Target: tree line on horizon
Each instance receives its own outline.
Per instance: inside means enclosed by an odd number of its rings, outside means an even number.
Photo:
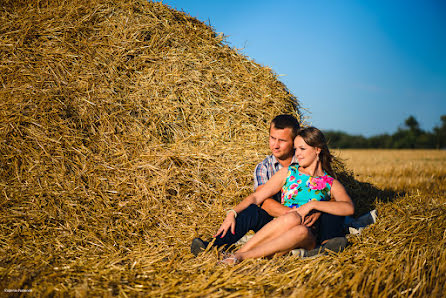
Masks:
[[[342,149],[353,148],[357,149],[366,148],[389,149],[446,149],[446,115],[440,116],[441,122],[440,126],[434,127],[432,131],[425,131],[420,128],[419,123],[414,116],[409,116],[405,121],[403,126],[398,128],[396,132],[392,134],[382,134],[369,137],[368,138],[361,135],[353,135],[340,131],[325,130],[324,133],[328,141],[329,147],[333,149]]]

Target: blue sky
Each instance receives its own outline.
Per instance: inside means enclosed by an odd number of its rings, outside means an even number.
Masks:
[[[395,132],[408,116],[415,115],[422,129],[429,130],[440,123],[440,116],[446,114],[446,1],[441,0],[335,1],[324,1],[284,0],[280,1],[222,0],[165,0],[162,2],[173,8],[187,13],[211,25],[216,31],[225,35],[230,46],[240,49],[243,54],[263,65],[271,67],[292,93],[296,96],[303,107],[307,109],[304,113],[308,118],[307,122],[321,129],[341,130],[353,134],[361,134],[367,136]]]

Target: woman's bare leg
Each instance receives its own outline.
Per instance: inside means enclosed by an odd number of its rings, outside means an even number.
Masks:
[[[247,243],[242,246],[238,252],[245,252],[250,250],[257,246],[269,241],[278,237],[290,229],[301,224],[301,219],[300,215],[296,212],[292,212],[281,216],[273,220],[267,224],[254,235]]]
[[[245,251],[238,250],[233,256],[239,261],[250,258],[257,258],[262,257],[271,256],[275,254],[282,255],[288,252],[297,247],[308,249],[314,248],[316,241],[314,236],[305,225],[299,225],[294,227],[293,227],[279,236],[266,242],[261,243],[249,250]]]

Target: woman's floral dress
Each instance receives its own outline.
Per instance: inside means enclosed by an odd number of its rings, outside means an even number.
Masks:
[[[298,172],[299,164],[295,164],[290,166],[289,167],[289,171],[282,190],[281,200],[282,204],[288,207],[298,207],[312,200],[325,201],[330,201],[330,192],[334,178],[324,172],[324,176],[317,176],[315,177]]]

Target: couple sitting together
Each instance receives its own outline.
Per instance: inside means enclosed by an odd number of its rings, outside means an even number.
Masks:
[[[299,248],[309,251],[314,250],[316,246],[333,246],[335,251],[342,249],[347,243],[343,229],[344,217],[354,214],[354,205],[340,182],[336,180],[331,165],[332,157],[327,146],[325,138],[321,131],[313,127],[301,128],[296,118],[290,115],[279,115],[271,121],[269,143],[272,154],[258,164],[254,172],[255,192],[244,199],[236,206],[228,211],[227,215],[216,234],[212,245],[217,247],[224,246],[228,247],[235,243],[251,230],[255,232],[254,236],[237,251],[223,259],[223,263],[232,264],[246,259],[282,255]],[[198,238],[192,240],[191,251],[196,256],[210,244]]]

